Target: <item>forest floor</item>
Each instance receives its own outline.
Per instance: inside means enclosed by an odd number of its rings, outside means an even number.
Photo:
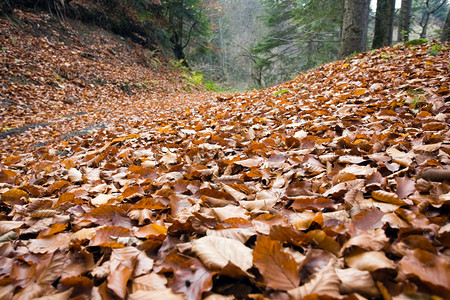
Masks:
[[[75,22],[63,26],[44,13],[15,12],[15,17],[0,19],[0,299],[235,299],[447,299],[450,292],[450,141],[449,137],[450,89],[450,45],[433,42],[423,45],[402,45],[375,50],[319,67],[279,86],[237,94],[208,93],[189,83],[189,78],[145,49],[102,30]]]

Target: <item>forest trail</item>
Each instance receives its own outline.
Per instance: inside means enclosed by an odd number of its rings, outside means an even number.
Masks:
[[[197,90],[185,78],[143,50],[105,32],[97,31],[60,43],[57,31],[45,37],[36,35],[36,25],[45,28],[45,15],[22,14],[22,30],[7,20],[1,20],[0,193],[0,299],[40,298],[49,299],[152,299],[229,299],[235,298],[320,299],[404,299],[408,296],[443,299],[450,293],[450,184],[449,102],[450,98],[450,45],[436,43],[384,48],[320,66],[290,81],[271,88],[233,94],[219,94]]]

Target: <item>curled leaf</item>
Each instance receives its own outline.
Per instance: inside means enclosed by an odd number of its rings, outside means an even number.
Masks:
[[[303,285],[294,289],[289,290],[288,293],[290,299],[297,300],[304,299],[306,296],[315,294],[319,296],[327,296],[339,298],[340,296],[339,290],[340,288],[340,280],[336,273],[334,268],[331,263],[325,267],[317,273],[315,275],[310,281]]]

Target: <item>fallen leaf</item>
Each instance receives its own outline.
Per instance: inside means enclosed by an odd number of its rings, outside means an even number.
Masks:
[[[114,249],[112,250],[110,262],[110,273],[107,279],[107,284],[108,288],[112,290],[118,297],[123,298],[127,295],[127,284],[134,269],[135,264],[138,256],[141,252],[137,249],[133,247],[125,247],[127,248]]]
[[[213,270],[219,270],[226,266],[230,262],[245,272],[253,265],[253,251],[240,242],[235,240],[221,237],[207,236],[194,240],[192,243],[192,250],[201,260],[207,267]]]
[[[346,264],[351,267],[363,271],[368,271],[372,272],[381,269],[395,269],[396,267],[394,262],[386,257],[385,253],[381,251],[354,251],[346,256],[345,259]]]
[[[199,260],[193,258],[180,265],[179,269],[175,271],[173,280],[171,284],[171,287],[174,292],[183,294],[187,300],[191,300],[202,299],[202,293],[208,291],[212,288],[213,280],[212,282],[213,273],[207,269],[205,267]]]
[[[339,287],[340,289],[340,280],[335,271],[333,266],[329,264],[316,274],[310,281],[303,285],[294,289],[289,290],[288,293],[290,299],[300,300],[310,295],[327,296],[331,297],[340,298]]]
[[[442,257],[420,249],[415,249],[407,252],[405,256],[399,261],[399,269],[409,278],[414,281],[418,281],[422,283],[439,295],[446,297],[450,291],[450,265],[448,261]]]
[[[345,269],[334,269],[341,282],[340,287],[341,293],[348,294],[357,293],[367,297],[376,297],[380,294],[371,275],[369,271],[361,271],[357,269],[351,268]]]
[[[268,286],[276,290],[288,290],[296,288],[300,282],[300,278],[298,272],[298,265],[292,256],[288,253],[283,251],[282,243],[272,240],[268,237],[259,235],[253,253],[253,262],[259,270]]]

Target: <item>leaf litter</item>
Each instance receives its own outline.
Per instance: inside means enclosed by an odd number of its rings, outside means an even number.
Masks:
[[[377,50],[323,65],[279,86],[226,96],[198,91],[191,93],[184,92],[176,73],[133,63],[146,50],[138,49],[126,59],[113,54],[103,47],[125,47],[110,36],[94,33],[92,39],[109,39],[89,49],[91,56],[82,55],[87,47],[78,42],[70,47],[41,37],[18,35],[18,29],[5,20],[1,20],[1,41],[7,50],[1,53],[2,75],[1,93],[10,105],[1,107],[1,129],[8,137],[1,139],[0,184],[0,261],[0,296],[5,299],[39,298],[44,299],[151,299],[228,299],[233,298],[270,299],[446,299],[450,293],[449,166],[450,162],[449,123],[449,44],[436,54],[430,54],[431,44],[411,47],[399,46]],[[100,122],[108,124],[82,137],[67,135]],[[120,85],[130,81],[150,83],[147,89],[124,90]],[[16,11],[19,18],[33,20],[28,12]],[[65,72],[64,80],[53,73],[57,66]],[[28,130],[8,135],[9,130],[23,126]],[[39,122],[50,122],[47,127],[31,127]],[[83,81],[100,78],[96,84]],[[70,97],[78,97],[78,103],[71,103]],[[385,52],[392,58],[387,62],[383,57]]]

